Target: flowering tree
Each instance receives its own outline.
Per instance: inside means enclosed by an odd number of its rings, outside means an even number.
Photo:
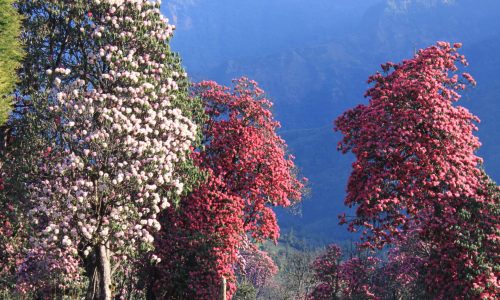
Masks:
[[[203,82],[196,86],[196,93],[205,104],[205,110],[209,118],[203,129],[205,151],[202,152],[202,161],[217,175],[222,175],[226,183],[234,193],[244,200],[244,231],[256,240],[269,239],[276,240],[279,235],[279,229],[273,209],[267,205],[287,207],[296,202],[300,201],[303,183],[296,178],[296,170],[293,160],[293,156],[287,154],[285,141],[278,136],[276,131],[280,126],[279,122],[273,120],[271,109],[272,103],[264,97],[264,92],[258,87],[256,82],[242,78],[235,81],[235,85],[233,91],[226,87],[219,86],[214,82]]]
[[[31,143],[20,143],[31,160],[19,159],[26,167],[23,182],[26,187],[26,205],[33,229],[24,261],[19,270],[19,285],[22,290],[40,290],[56,281],[60,287],[79,285],[82,272],[89,278],[87,298],[112,299],[112,275],[122,264],[135,257],[141,252],[153,249],[153,233],[161,228],[157,219],[158,213],[169,206],[181,194],[193,167],[186,155],[196,138],[197,127],[191,119],[191,112],[196,110],[197,102],[187,97],[188,81],[176,56],[170,52],[168,42],[174,29],[160,13],[159,3],[145,0],[110,0],[78,1],[59,0],[55,1],[19,1],[20,10],[26,14],[26,31],[23,36],[28,52],[19,92],[22,96],[18,106],[24,106],[23,115],[13,125],[17,132],[28,131]]]
[[[395,243],[394,247],[388,250],[386,258],[380,263],[376,272],[373,287],[378,297],[382,299],[421,299],[432,298],[426,291],[423,280],[425,265],[428,260],[430,252],[429,244],[422,241],[416,232],[409,232],[405,237]]]
[[[233,266],[237,259],[238,248],[241,238],[243,222],[242,206],[238,198],[227,193],[227,187],[223,181],[208,170],[208,178],[188,196],[181,200],[178,210],[169,210],[162,214],[161,223],[163,228],[156,238],[157,255],[162,259],[155,269],[155,293],[158,298],[187,299],[217,299],[220,294],[223,275],[229,279],[228,293],[232,294],[235,288]]]
[[[215,299],[219,296],[221,282],[223,275],[228,281],[228,295],[230,299],[236,288],[234,271],[238,258],[238,252],[247,234],[253,242],[266,239],[276,240],[280,232],[272,206],[287,206],[300,199],[303,184],[296,178],[292,158],[286,154],[286,144],[275,132],[279,125],[272,117],[270,109],[271,103],[263,97],[263,92],[255,82],[243,78],[236,81],[233,90],[218,85],[214,82],[203,82],[195,86],[195,94],[204,101],[205,111],[209,118],[204,125],[202,147],[194,152],[199,167],[206,172],[207,179],[190,194],[181,200],[178,212],[168,211],[162,221],[163,229],[158,240],[158,248],[163,262],[157,267],[158,277],[156,291],[163,297],[180,298]]]
[[[340,248],[333,244],[327,247],[326,252],[317,257],[312,266],[314,270],[314,279],[316,283],[314,288],[308,296],[309,299],[317,300],[338,299],[377,299],[378,286],[376,285],[378,272],[380,267],[381,260],[377,258],[370,256],[365,257],[360,255],[352,257],[345,261],[341,261],[342,255]]]
[[[386,74],[377,73],[368,80],[375,84],[365,93],[370,100],[368,105],[361,105],[346,112],[335,121],[336,128],[345,135],[339,147],[343,152],[352,151],[356,157],[349,183],[345,203],[349,206],[356,206],[356,216],[348,222],[350,230],[356,231],[358,227],[363,228],[363,247],[379,248],[402,237],[412,228],[418,228],[418,236],[430,245],[427,279],[428,289],[436,292],[435,298],[469,297],[488,297],[497,286],[498,264],[493,258],[498,251],[499,239],[494,219],[498,221],[498,201],[487,192],[487,182],[478,166],[483,161],[473,153],[481,145],[472,132],[477,129],[473,121],[480,121],[464,108],[452,104],[460,99],[459,90],[464,90],[466,81],[474,85],[475,81],[468,73],[458,76],[456,62],[467,64],[465,58],[456,51],[462,45],[440,42],[434,46],[421,50],[411,59],[398,64],[388,63],[381,67]]]
[[[19,245],[17,235],[18,228],[17,227],[15,207],[1,200],[0,205],[0,279],[0,289],[12,289],[15,283],[15,276],[17,261],[19,258]],[[3,180],[0,179],[0,192],[2,192],[4,187],[3,184]]]
[[[340,248],[336,245],[333,244],[328,246],[325,253],[316,258],[312,266],[314,270],[314,279],[317,283],[313,290],[308,297],[311,299],[340,299],[340,288],[341,280],[340,263],[342,254]]]
[[[425,270],[425,282],[434,298],[445,299],[452,297],[463,299],[496,299],[500,289],[500,263],[497,258],[500,251],[500,231],[499,227],[500,213],[500,190],[497,184],[490,179],[485,173],[481,172],[479,179],[481,183],[477,190],[477,195],[456,207],[455,219],[444,226],[446,231],[440,234],[437,226],[424,231],[424,238],[430,240],[432,246],[427,268]]]
[[[366,257],[354,257],[342,263],[341,268],[342,287],[341,292],[344,298],[351,299],[377,299],[375,282],[376,278],[376,271],[380,263],[380,259],[370,256]]]
[[[242,246],[239,250],[239,270],[238,275],[242,277],[245,282],[251,283],[253,287],[257,289],[257,292],[268,284],[273,276],[277,274],[278,268],[272,259],[267,253],[261,250],[254,244],[247,240],[242,243]]]

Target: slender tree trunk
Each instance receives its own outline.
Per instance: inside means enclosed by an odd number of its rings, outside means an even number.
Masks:
[[[99,296],[99,300],[111,300],[112,297],[111,292],[111,266],[109,254],[109,251],[105,245],[100,245],[98,249],[97,265],[100,276],[99,289],[100,291]]]
[[[95,248],[95,257],[94,264],[92,268],[92,273],[87,291],[86,298],[88,300],[112,300],[111,287],[111,267],[110,260],[109,251],[105,245],[101,245]]]
[[[146,293],[146,300],[157,300],[156,296],[153,289],[153,285],[152,284],[148,284],[148,285]]]
[[[99,276],[95,261],[97,260],[95,259],[94,258],[94,262],[92,262],[91,266],[87,268],[87,271],[90,277],[89,280],[89,284],[87,290],[85,299],[88,300],[93,300],[97,299],[97,295],[99,291]],[[94,256],[97,256],[97,252],[95,253],[96,255]]]
[[[221,289],[220,300],[226,300],[227,298],[227,287],[226,289],[227,281],[226,279],[223,275],[221,285]]]

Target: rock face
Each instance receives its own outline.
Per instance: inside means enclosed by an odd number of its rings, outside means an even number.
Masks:
[[[366,103],[363,94],[367,88],[366,79],[386,61],[399,61],[405,57],[411,57],[415,50],[429,46],[440,40],[464,43],[463,53],[468,57],[471,66],[466,69],[478,80],[478,86],[464,95],[461,103],[482,119],[478,135],[483,144],[478,154],[484,158],[486,171],[496,180],[500,181],[500,145],[496,142],[500,137],[497,116],[500,112],[497,96],[500,91],[500,82],[496,73],[500,65],[497,53],[500,46],[500,2],[496,0],[485,0],[479,3],[473,0],[371,0],[367,1],[291,0],[222,1],[193,0],[189,1],[175,1],[175,20],[178,26],[173,48],[181,53],[186,67],[195,80],[212,79],[225,83],[242,75],[257,80],[275,103],[275,117],[283,123],[282,133],[296,157],[297,164],[305,176],[310,179],[311,197],[303,203],[302,218],[283,214],[280,219],[285,230],[292,227],[304,235],[321,241],[342,240],[348,236],[345,229],[337,226],[336,215],[345,210],[343,199],[351,162],[350,157],[343,157],[336,151],[337,135],[332,132],[332,120],[355,103]]]

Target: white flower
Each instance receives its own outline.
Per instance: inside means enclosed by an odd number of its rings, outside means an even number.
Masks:
[[[150,243],[154,241],[152,232],[162,229],[156,215],[170,206],[168,199],[163,197],[163,188],[170,186],[179,194],[183,189],[183,180],[176,171],[179,163],[186,159],[185,154],[196,137],[196,127],[174,103],[179,85],[178,80],[184,73],[170,65],[170,54],[154,47],[142,47],[143,38],[134,37],[138,30],[134,25],[143,23],[151,43],[164,43],[163,39],[171,36],[173,27],[162,23],[167,19],[160,15],[157,4],[146,0],[92,0],[88,7],[105,4],[110,13],[74,29],[83,32],[90,30],[95,39],[106,35],[105,45],[86,54],[91,64],[106,59],[113,60],[104,74],[89,74],[109,83],[113,83],[114,89],[104,91],[83,80],[84,72],[81,58],[76,57],[71,70],[61,67],[44,71],[47,75],[58,74],[65,80],[63,87],[61,78],[54,79],[54,85],[60,88],[54,92],[55,103],[50,103],[65,127],[62,136],[71,151],[62,151],[53,161],[45,162],[49,168],[48,180],[36,181],[30,188],[31,200],[34,206],[31,212],[33,219],[47,220],[50,224],[35,240],[33,245],[68,247],[69,253],[75,249],[75,245],[100,243],[112,236],[118,259],[127,251],[135,252],[142,242]],[[94,187],[99,193],[99,199],[110,209],[97,218],[94,213]],[[62,77],[69,74],[81,74],[81,79]],[[85,174],[98,173],[100,177],[90,180]],[[92,253],[92,247],[84,250],[86,256]],[[162,73],[171,74],[168,81]],[[142,51],[132,49],[131,44]],[[54,242],[59,236],[61,243]],[[62,234],[55,234],[57,228]],[[142,12],[144,19],[138,18]],[[100,217],[105,221],[100,225]],[[119,38],[120,33],[126,40]]]

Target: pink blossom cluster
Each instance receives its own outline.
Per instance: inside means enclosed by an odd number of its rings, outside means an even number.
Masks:
[[[338,147],[344,152],[351,151],[356,157],[349,181],[345,203],[350,207],[356,206],[356,216],[349,220],[343,215],[340,222],[348,223],[351,231],[362,229],[362,246],[371,249],[380,249],[399,240],[417,227],[420,240],[430,244],[426,265],[426,282],[428,291],[437,299],[448,299],[456,297],[488,298],[498,290],[498,271],[493,271],[498,264],[493,257],[500,249],[498,238],[498,188],[488,188],[489,182],[481,169],[482,159],[475,154],[480,145],[478,138],[474,135],[479,119],[463,107],[454,104],[462,97],[459,93],[467,84],[476,85],[474,79],[466,72],[459,77],[457,63],[467,65],[466,58],[457,51],[462,45],[439,42],[434,46],[420,50],[413,58],[398,64],[389,63],[382,65],[382,72],[372,75],[368,81],[374,85],[365,93],[370,102],[347,111],[335,121],[336,130],[341,131],[344,136]]]
[[[258,246],[245,239],[243,240],[242,247],[239,251],[238,255],[239,259],[238,263],[238,267],[242,276],[256,288],[261,288],[268,284],[271,278],[278,273],[278,268],[272,259],[267,253],[259,249]]]
[[[378,271],[380,267],[381,260],[375,257],[371,256],[364,257],[358,256],[353,257],[345,261],[342,261],[342,254],[340,248],[335,245],[329,245],[324,253],[316,258],[313,264],[315,286],[307,297],[312,300],[343,299],[378,299],[376,293],[377,289],[376,280]]]
[[[159,294],[170,298],[193,299],[214,299],[219,297],[222,277],[227,278],[227,296],[230,300],[236,289],[235,265],[238,261],[239,250],[247,238],[253,242],[279,238],[279,228],[272,206],[288,206],[300,200],[304,181],[297,179],[294,169],[293,157],[286,154],[286,144],[277,134],[278,122],[274,120],[271,110],[271,102],[264,97],[256,82],[245,78],[235,80],[233,88],[221,86],[214,82],[205,81],[195,86],[195,94],[203,101],[208,118],[202,127],[203,147],[193,153],[199,167],[208,176],[189,194],[182,198],[177,211],[167,210],[162,217],[164,226],[157,241],[157,248],[162,261],[157,268],[159,275],[155,287]],[[254,253],[267,267],[255,271],[256,281],[261,282],[269,277],[274,271],[272,262],[262,253]]]
[[[51,273],[63,265],[68,273],[77,273],[82,260],[93,252],[97,245],[107,245],[113,256],[113,261],[124,260],[141,250],[153,248],[153,233],[161,229],[158,214],[183,192],[185,184],[179,169],[196,137],[197,127],[178,106],[185,98],[186,74],[181,71],[176,60],[170,56],[167,41],[174,29],[161,14],[157,3],[144,0],[102,1],[95,0],[84,5],[88,13],[78,33],[81,37],[92,37],[93,43],[73,59],[79,63],[46,70],[46,75],[53,79],[53,84],[38,113],[46,117],[39,119],[47,146],[38,157],[36,178],[29,178],[30,217],[39,231],[30,239],[30,246],[25,263],[20,270],[24,278],[37,280],[27,272],[36,266],[45,265]],[[70,7],[79,3],[67,1]]]

